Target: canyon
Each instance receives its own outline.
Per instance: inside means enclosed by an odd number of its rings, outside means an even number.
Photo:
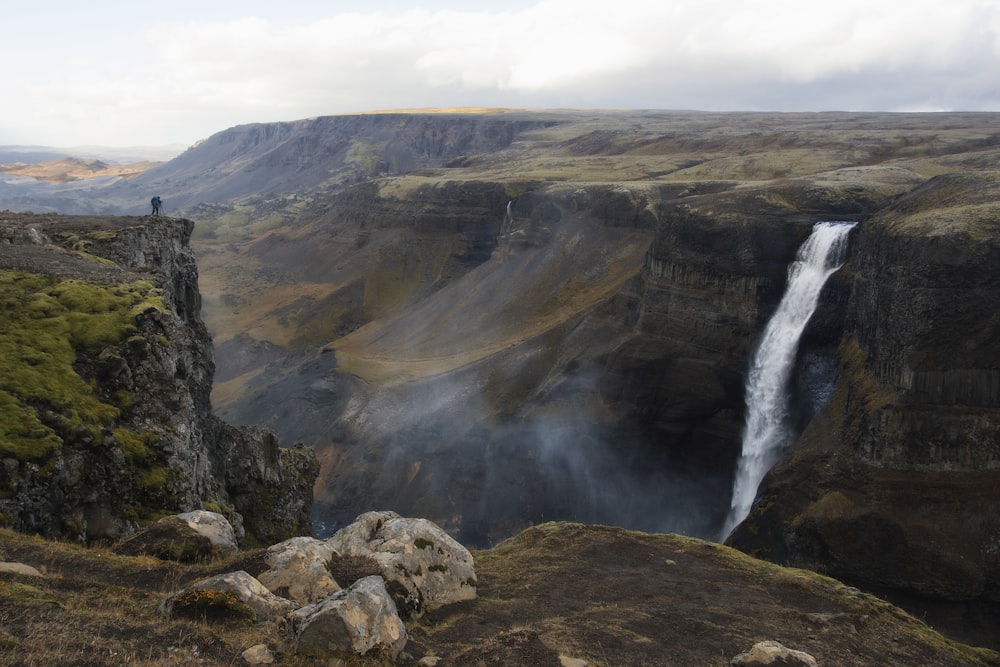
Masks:
[[[785,290],[787,267],[817,221],[856,221],[844,267],[831,276],[803,336],[791,381],[795,441],[764,481],[747,518],[727,542],[760,558],[813,569],[927,608],[967,640],[989,644],[999,601],[998,469],[997,242],[1000,118],[993,114],[718,114],[687,112],[495,111],[487,113],[373,114],[243,126],[217,133],[166,164],[120,181],[47,187],[4,184],[0,208],[53,207],[67,213],[142,213],[151,195],[162,194],[169,214],[191,218],[204,317],[218,357],[212,401],[216,414],[238,424],[265,424],[285,443],[300,442],[315,451],[320,467],[312,516],[317,532],[332,531],[366,509],[389,509],[438,521],[464,542],[487,547],[544,520],[568,520],[718,539],[729,507],[745,417],[744,384],[756,343]]]

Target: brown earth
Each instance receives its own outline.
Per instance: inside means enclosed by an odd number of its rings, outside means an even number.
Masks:
[[[107,163],[96,159],[83,159],[69,157],[38,163],[16,163],[0,164],[0,173],[31,177],[46,183],[66,183],[75,180],[110,176],[121,176],[127,179],[141,174],[160,163],[150,161],[126,164]]]
[[[1000,655],[984,649],[974,649],[949,641],[918,620],[882,600],[813,573],[774,566],[718,544],[672,535],[643,534],[615,528],[554,523],[538,525],[491,549],[475,552],[479,599],[438,610],[406,625],[410,640],[399,664],[412,664],[428,654],[442,658],[437,665],[561,665],[571,658],[592,667],[616,665],[724,665],[757,642],[770,639],[813,655],[821,665],[1000,665]],[[245,552],[224,561],[185,565],[144,557],[117,556],[105,549],[80,547],[0,530],[0,560],[23,562],[45,572],[42,578],[0,574],[0,665],[235,665],[244,649],[265,642],[277,654],[278,664],[299,665],[280,629],[160,618],[155,608],[167,595],[197,578],[246,566],[260,552]],[[375,657],[356,657],[346,665],[383,665]]]

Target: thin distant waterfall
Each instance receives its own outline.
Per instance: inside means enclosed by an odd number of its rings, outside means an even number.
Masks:
[[[510,232],[514,219],[512,208],[512,201],[509,201],[506,208],[506,212],[498,233],[498,237],[502,238]]]
[[[820,291],[830,275],[842,266],[846,252],[848,235],[855,222],[820,222],[815,225],[811,235],[799,250],[796,259],[789,267],[786,291],[776,311],[768,323],[749,371],[746,387],[746,418],[741,455],[734,484],[731,508],[724,527],[723,540],[747,516],[762,479],[790,443],[792,433],[789,424],[789,381],[796,357],[801,336],[818,303]]]

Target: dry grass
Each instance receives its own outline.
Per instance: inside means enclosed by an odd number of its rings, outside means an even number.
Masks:
[[[820,575],[761,562],[719,545],[673,535],[651,535],[618,529],[555,523],[540,525],[492,549],[475,553],[479,599],[443,608],[408,623],[408,665],[425,655],[442,656],[442,665],[557,664],[560,656],[588,661],[590,665],[727,665],[732,656],[767,638],[816,655],[822,664],[864,665],[873,664],[1000,665],[999,655],[953,643],[893,606]],[[38,666],[49,665],[107,666],[240,665],[242,652],[255,644],[266,643],[284,666],[316,664],[292,655],[288,637],[278,625],[253,626],[239,621],[211,623],[162,617],[156,609],[166,597],[197,578],[237,569],[255,559],[255,551],[212,563],[183,565],[150,558],[117,556],[106,550],[52,542],[0,530],[0,560],[24,562],[44,571],[43,578],[0,574],[0,665]],[[348,559],[335,564],[339,578],[349,579],[369,573],[372,564]],[[339,656],[344,667],[389,665],[383,656]]]

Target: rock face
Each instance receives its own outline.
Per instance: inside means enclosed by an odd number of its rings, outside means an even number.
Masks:
[[[996,342],[1000,337],[1000,322],[994,314],[1000,299],[1000,227],[997,222],[998,180],[996,173],[935,178],[860,226],[849,267],[850,295],[834,395],[796,445],[795,452],[765,479],[754,512],[732,537],[734,546],[785,563],[814,568],[859,584],[951,601],[1000,602],[1000,437],[1000,359]]]
[[[10,525],[21,530],[85,540],[128,536],[145,516],[166,511],[188,511],[210,507],[227,516],[239,539],[249,543],[270,542],[310,530],[308,519],[315,468],[313,453],[302,448],[280,451],[275,435],[261,428],[235,428],[212,415],[210,397],[214,366],[211,341],[201,319],[197,268],[188,243],[194,223],[177,219],[79,218],[4,214],[0,261],[8,302],[19,306],[5,339],[10,355],[24,355],[15,336],[39,326],[68,327],[68,347],[55,347],[43,361],[53,367],[45,373],[66,375],[54,385],[36,383],[30,363],[11,366],[5,387],[5,414],[37,422],[34,434],[7,446],[0,471],[0,485],[4,490],[0,510]],[[46,242],[21,244],[26,229],[34,229]],[[32,300],[58,299],[41,312],[31,308]],[[36,347],[49,345],[46,338],[36,338]],[[67,387],[78,393],[66,398]]]

